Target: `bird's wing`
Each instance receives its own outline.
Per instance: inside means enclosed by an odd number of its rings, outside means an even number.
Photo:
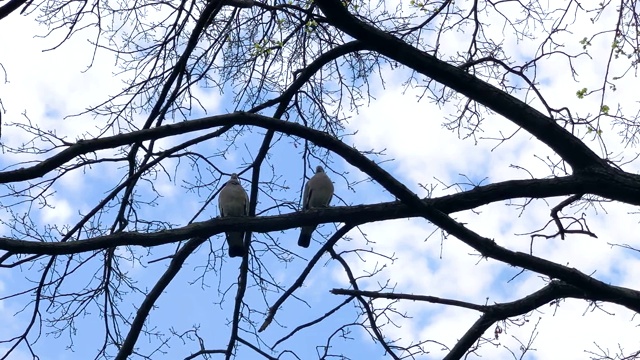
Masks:
[[[241,186],[242,192],[244,195],[244,203],[245,201],[244,210],[244,215],[247,216],[249,215],[249,198],[245,190]]]
[[[329,178],[325,173],[318,173],[309,180],[308,185],[310,189],[308,199],[308,203],[311,204],[310,207],[327,206],[329,203],[333,195],[333,184]]]
[[[246,215],[247,203],[248,205],[247,195],[241,185],[237,184],[227,184],[221,191],[219,195],[219,205],[221,216],[239,216]]]

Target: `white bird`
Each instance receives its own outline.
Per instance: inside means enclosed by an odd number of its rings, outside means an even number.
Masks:
[[[303,211],[315,208],[327,207],[331,201],[334,191],[334,187],[332,182],[326,174],[321,166],[317,166],[315,174],[311,177],[304,187],[303,202]],[[301,229],[301,233],[298,242],[299,246],[306,248],[310,245],[311,237],[317,225],[311,226],[303,226]]]
[[[249,200],[246,192],[241,185],[237,174],[233,173],[228,181],[221,190],[218,197],[219,209],[221,217],[234,217],[247,216],[249,211]],[[236,257],[245,255],[245,249],[243,240],[244,236],[244,232],[227,232],[226,237],[229,247],[229,257]]]

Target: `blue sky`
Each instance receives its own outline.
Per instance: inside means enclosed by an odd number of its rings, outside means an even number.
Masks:
[[[376,82],[372,90],[375,100],[348,119],[346,131],[358,133],[344,140],[360,149],[385,150],[383,166],[419,195],[427,196],[419,184],[436,185],[435,196],[457,192],[456,187],[446,188],[441,183],[465,182],[464,174],[476,181],[486,178],[488,182],[528,178],[529,174],[510,165],[523,163],[536,178],[550,175],[542,159],[553,154],[533,137],[522,131],[500,147],[490,138],[515,131],[518,127],[497,116],[489,116],[478,140],[444,129],[442,122],[458,110],[450,103],[440,108],[426,99],[418,102],[419,90],[404,91],[405,72],[384,67],[385,89]],[[352,253],[344,255],[358,276],[383,268],[377,276],[359,281],[363,289],[376,290],[388,278],[396,291],[453,298],[481,304],[514,300],[543,287],[544,280],[528,272],[507,283],[520,270],[476,257],[470,248],[451,237],[442,240],[432,225],[421,219],[398,220],[363,225],[360,230],[375,244],[367,244],[359,231],[350,232],[351,241],[341,241],[337,250],[373,249],[390,257],[366,254],[360,259]],[[0,96],[7,111],[2,123],[24,122],[23,111],[42,128],[53,130],[71,140],[101,125],[101,119],[87,116],[63,119],[65,115],[76,113],[118,91],[122,83],[114,75],[114,58],[101,51],[93,67],[84,73],[92,51],[81,35],[73,38],[56,51],[40,52],[56,42],[33,36],[46,32],[31,19],[14,15],[0,22],[0,34],[19,28],[11,37],[0,37],[0,49],[21,49],[19,53],[2,52],[0,59],[8,74],[9,83],[0,84]],[[183,332],[197,324],[208,348],[226,347],[236,279],[239,259],[217,259],[206,274],[202,268],[210,258],[210,245],[215,251],[224,240],[218,235],[196,251],[158,301],[148,320],[160,333]],[[616,306],[604,305],[615,317],[589,307],[585,301],[566,300],[557,308],[548,306],[533,314],[529,325],[509,328],[496,347],[484,347],[485,358],[512,359],[504,347],[518,348],[514,335],[527,340],[540,316],[533,358],[584,359],[583,349],[594,350],[593,341],[615,350],[618,343],[634,346],[639,334],[630,312]],[[638,288],[640,264],[637,253],[612,246],[608,243],[640,244],[629,228],[638,224],[631,206],[606,203],[606,211],[594,208],[583,210],[599,239],[576,237],[534,242],[535,254],[581,270],[607,282]],[[51,208],[33,210],[38,225],[72,223],[107,194],[123,174],[122,164],[104,164],[70,174],[56,185]],[[325,255],[298,293],[310,306],[291,298],[277,313],[276,319],[261,336],[268,346],[297,326],[321,316],[344,299],[327,293],[333,287],[349,287],[341,267]],[[522,214],[517,206],[500,203],[481,207],[478,212],[455,213],[454,218],[512,250],[529,251],[530,237],[517,235],[541,228],[548,220],[549,207],[563,199],[535,200]],[[385,326],[388,336],[405,344],[423,339],[436,339],[451,347],[479,315],[470,311],[423,303],[401,302],[394,306],[412,317],[411,321],[396,319],[403,327]],[[575,65],[580,77],[576,84],[563,69],[548,61],[538,69],[543,90],[555,106],[567,106],[579,112],[597,112],[597,100],[576,98],[575,91],[583,87],[593,88],[600,83],[602,54],[593,51],[593,61],[583,57]],[[186,165],[159,177],[153,185],[162,193],[157,206],[140,209],[140,213],[177,224],[186,224],[210,194],[185,192],[180,185],[194,175]],[[89,359],[105,334],[94,307],[78,324],[73,354],[64,348],[70,344],[66,336],[57,339],[44,333],[36,348],[50,359]],[[284,137],[275,147],[271,161],[286,188],[273,196],[297,203],[303,182],[302,147],[292,148],[293,139]],[[281,286],[288,287],[320,246],[315,240],[309,249],[296,248],[297,228],[271,235],[284,247],[300,255],[285,264],[266,254],[261,260]],[[330,333],[345,322],[358,320],[352,304],[346,305],[338,314],[276,349],[291,349],[310,358]],[[173,253],[176,245],[164,245],[150,250],[136,249],[143,263],[121,264],[143,289],[151,288],[169,261],[148,262]],[[338,195],[349,205],[393,200],[379,185],[362,181],[351,190],[343,179],[330,172]],[[333,351],[357,358],[383,359],[385,353],[355,326],[350,341],[335,341]],[[30,317],[29,311],[13,316],[30,296],[0,301],[0,337],[14,336]],[[226,172],[236,172],[241,163],[251,160],[262,130],[254,129],[241,138],[250,150],[239,143],[223,162],[216,158],[216,165]],[[38,268],[25,267],[0,271],[0,297],[33,285],[26,279],[37,279]],[[200,88],[200,97],[209,114],[221,114],[234,108],[229,98]],[[197,350],[196,342],[185,346],[175,338],[163,354],[155,354],[154,358],[182,358]],[[266,311],[279,294],[267,293],[267,305],[256,288],[249,288],[247,300],[257,311]],[[442,38],[442,53],[449,54],[464,48],[463,34],[449,33]],[[579,34],[598,31],[585,19],[579,19],[575,36],[565,35],[568,49],[578,48]],[[15,127],[3,126],[2,141],[11,146],[27,140]],[[362,180],[364,175],[340,159],[331,158],[336,171],[349,170],[349,181]],[[69,289],[82,289],[93,276],[87,268],[69,280]],[[132,317],[144,295],[129,294],[121,310]],[[614,129],[606,128],[603,135],[613,153],[623,151]],[[508,39],[507,47],[520,56],[530,56],[533,49]],[[618,103],[634,106],[634,92],[619,92]],[[3,168],[26,157],[4,153],[0,163]],[[203,152],[215,152],[220,146],[218,139],[197,146]],[[215,199],[197,220],[218,216]],[[434,360],[443,356],[440,344],[426,344]],[[241,346],[237,358],[256,359],[254,352]],[[144,352],[149,346],[149,339],[142,335],[136,344]],[[318,230],[329,236],[336,226],[328,223]],[[178,138],[160,141],[164,149],[178,143]],[[263,196],[257,211],[274,205]],[[620,88],[632,88],[634,79],[622,81]],[[251,319],[260,327],[263,317],[254,313]],[[27,358],[24,348],[11,359]],[[597,141],[587,143],[600,154]],[[624,169],[638,172],[634,162]],[[608,50],[604,41],[593,46]],[[502,30],[498,25],[493,36],[501,36]],[[254,337],[245,334],[245,338],[256,343]],[[249,190],[246,175],[242,184]],[[204,115],[194,112],[193,119]]]

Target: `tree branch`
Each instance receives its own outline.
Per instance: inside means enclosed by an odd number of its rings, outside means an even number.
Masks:
[[[491,325],[498,321],[511,317],[528,313],[553,300],[570,297],[574,298],[591,299],[580,289],[560,281],[552,281],[545,287],[517,301],[489,306],[489,310],[482,315],[457,342],[455,345],[443,360],[452,360],[462,358],[476,341],[482,336]]]
[[[258,331],[261,332],[265,330],[272,321],[276,313],[289,296],[291,296],[295,290],[302,286],[306,278],[316,264],[328,249],[332,248],[336,243],[354,227],[354,225],[348,224],[338,230],[316,253],[299,276],[294,282],[278,299],[269,309],[268,314]]]
[[[44,176],[49,172],[78,156],[97,151],[129,144],[135,142],[168,137],[221,126],[236,125],[250,125],[273,130],[306,139],[332,151],[342,157],[348,162],[373,178],[399,199],[409,200],[405,196],[412,193],[402,184],[357,150],[332,136],[324,132],[306,127],[302,125],[256,114],[237,112],[234,113],[207,117],[175,124],[92,140],[81,140],[59,153],[33,166],[4,172],[0,172],[0,183],[18,182]],[[603,168],[592,168],[576,175],[580,181],[574,184],[576,188],[566,193],[558,193],[558,195],[568,195],[576,193],[593,194],[634,205],[640,205],[640,176],[609,167]],[[410,201],[420,201],[416,198]]]
[[[132,323],[126,338],[114,360],[126,360],[132,354],[133,349],[142,329],[143,325],[156,301],[178,272],[190,254],[201,244],[207,239],[205,238],[193,238],[186,243],[175,255],[172,259],[166,271],[157,282],[141,304]]]
[[[606,167],[606,163],[585,144],[551,119],[520,100],[456,67],[438,59],[371,25],[365,23],[349,13],[341,0],[319,0],[315,2],[332,24],[349,35],[367,44],[369,48],[405,65],[410,68],[429,77],[482,104],[513,122],[526,130],[551,148],[573,167],[574,171],[589,167]]]
[[[1,20],[27,2],[27,0],[11,0],[8,2],[0,8],[0,20]]]
[[[130,232],[122,232],[83,240],[62,242],[38,242],[0,237],[0,249],[20,254],[57,255],[78,253],[125,245],[137,245],[147,247],[162,245],[188,239],[197,236],[209,237],[222,232],[238,230],[261,232],[279,231],[306,225],[315,225],[332,222],[348,222],[357,225],[378,221],[421,216],[422,212],[414,207],[407,206],[397,201],[376,204],[341,207],[332,207],[304,212],[299,212],[270,216],[238,218],[215,218],[201,222],[195,222],[184,227],[148,233]],[[581,185],[574,175],[562,178],[535,180],[514,180],[475,188],[469,191],[421,201],[426,206],[435,208],[444,213],[451,213],[471,209],[484,204],[520,197],[544,197],[570,194],[572,188]]]

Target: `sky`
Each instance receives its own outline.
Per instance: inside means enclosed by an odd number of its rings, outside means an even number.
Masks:
[[[355,134],[345,140],[358,149],[386,149],[382,166],[422,197],[428,194],[421,185],[435,185],[435,197],[460,190],[442,185],[471,180],[485,184],[507,180],[550,176],[544,159],[555,156],[546,146],[522,130],[500,146],[492,138],[518,130],[516,126],[497,115],[488,116],[481,134],[475,138],[443,128],[445,119],[458,111],[451,102],[439,107],[425,99],[419,100],[421,90],[405,90],[406,70],[383,67],[384,87],[374,82],[372,102],[351,115],[345,131]],[[378,274],[358,281],[362,289],[377,290],[388,279],[396,292],[430,295],[484,304],[512,301],[542,288],[546,279],[502,264],[477,257],[475,251],[451,236],[443,240],[431,224],[421,219],[400,219],[363,225],[338,244],[357,277],[379,270]],[[91,69],[86,69],[92,58],[91,48],[82,36],[73,37],[56,50],[43,52],[60,39],[36,37],[47,32],[31,19],[13,14],[0,22],[0,39],[0,49],[21,49],[0,54],[8,81],[0,85],[3,112],[2,143],[11,147],[29,140],[19,129],[5,124],[26,122],[25,115],[42,129],[51,130],[70,141],[97,132],[104,119],[87,116],[66,118],[120,90],[122,79],[115,75],[115,58],[106,52],[98,52]],[[455,219],[510,250],[527,251],[533,246],[534,254],[575,268],[605,282],[638,289],[639,253],[610,244],[640,245],[634,230],[638,222],[634,207],[611,203],[599,207],[575,210],[587,217],[597,239],[584,236],[532,241],[524,234],[542,228],[549,219],[549,209],[564,199],[533,200],[523,212],[517,203],[498,203],[453,215]],[[533,312],[524,326],[508,325],[499,339],[482,347],[483,358],[512,359],[521,342],[534,338],[533,350],[525,359],[583,359],[600,347],[615,353],[619,346],[631,351],[640,333],[631,311],[608,303],[596,309],[585,301],[564,300],[557,307],[548,305]],[[203,268],[210,256],[208,243],[195,252],[162,296],[148,319],[162,333],[183,332],[197,324],[209,348],[225,347],[239,261],[216,259],[214,269]],[[427,339],[438,340],[424,345],[430,353],[424,359],[438,359],[445,355],[441,343],[451,348],[480,314],[471,311],[418,302],[393,303],[399,314],[406,313],[411,319],[391,318],[402,326],[385,325],[385,335],[405,345]],[[50,208],[32,210],[38,223],[62,226],[75,221],[98,202],[122,176],[121,164],[103,164],[67,175],[56,185]],[[597,112],[599,101],[593,97],[578,99],[575,94],[581,87],[594,88],[602,84],[602,66],[611,44],[604,37],[593,42],[591,52],[573,62],[579,80],[575,83],[566,67],[548,60],[537,69],[542,90],[553,107],[567,106],[580,115]],[[348,287],[343,269],[325,255],[297,294],[308,302],[289,300],[279,311],[275,321],[262,336],[269,346],[290,330],[325,313],[344,299],[328,293],[328,289]],[[187,193],[180,184],[194,175],[184,166],[172,176],[159,176],[154,185],[163,195],[157,207],[140,209],[145,215],[185,225],[209,194]],[[73,353],[66,349],[71,340],[66,336],[55,338],[44,329],[37,347],[49,359],[89,359],[103,335],[94,310],[78,322],[78,330],[73,337]],[[283,245],[300,255],[287,264],[278,262],[267,254],[263,259],[272,277],[287,288],[321,244],[315,240],[307,251],[294,247],[298,229],[272,234]],[[318,346],[343,323],[358,320],[351,303],[330,319],[282,346],[313,358]],[[288,187],[277,195],[298,202],[304,167],[285,139],[275,146],[272,162]],[[123,265],[143,289],[150,289],[169,263],[150,261],[173,253],[175,244],[153,248],[140,263],[133,261]],[[363,204],[394,200],[380,186],[365,181],[350,189],[344,179],[333,175],[337,195],[346,204]],[[348,341],[336,340],[333,350],[358,358],[384,359],[384,351],[355,326]],[[29,312],[18,313],[28,297],[0,301],[0,338],[12,337],[28,322]],[[38,276],[38,268],[24,267],[0,271],[0,298],[22,289]],[[563,38],[567,52],[579,51],[581,38],[602,30],[583,16]],[[231,173],[258,148],[259,130],[245,139],[249,149],[237,146],[220,166]],[[200,88],[201,99],[208,114],[221,114],[234,109],[229,96]],[[616,104],[635,109],[634,76],[620,80],[615,98],[606,99],[614,109]],[[631,158],[637,154],[636,148],[625,149],[616,129],[605,123],[602,135],[610,153]],[[174,338],[164,354],[154,354],[153,358],[181,358],[198,349],[193,343],[186,346]],[[536,47],[505,37],[505,47],[515,59],[531,57]],[[464,50],[463,34],[448,32],[441,39],[443,55]],[[249,288],[248,302],[263,312],[279,296],[269,292],[266,304],[257,290]],[[1,169],[22,161],[47,158],[51,154],[26,156],[2,152]],[[74,290],[92,280],[94,268],[88,267],[65,285]],[[364,179],[363,174],[340,159],[333,159],[336,170],[349,172],[350,181]],[[133,314],[145,294],[129,294],[122,312]],[[591,148],[602,155],[600,144],[587,134],[580,134]],[[488,36],[501,37],[504,31],[498,22],[488,30]],[[240,347],[237,358],[258,358],[248,348]],[[215,205],[207,208],[198,221],[218,215]],[[359,256],[349,250],[371,248],[387,257],[369,253]],[[199,146],[201,151],[213,151],[220,144],[216,141]],[[28,359],[27,352],[21,348],[10,359]],[[330,224],[319,227],[321,233],[330,234],[337,226]],[[148,350],[151,339],[140,337],[137,345]],[[223,242],[219,235],[209,243],[216,250]],[[622,168],[637,173],[638,164],[632,162]],[[166,148],[179,141],[170,138],[160,144]],[[536,99],[527,99],[535,108],[542,109]],[[206,115],[202,112],[193,112],[192,119]],[[527,172],[512,166],[526,164]],[[612,19],[615,14],[605,13],[603,19]],[[141,187],[141,194],[149,194],[149,188]],[[332,205],[344,205],[335,197]],[[261,324],[260,314],[251,318]],[[2,236],[10,235],[3,226]]]

